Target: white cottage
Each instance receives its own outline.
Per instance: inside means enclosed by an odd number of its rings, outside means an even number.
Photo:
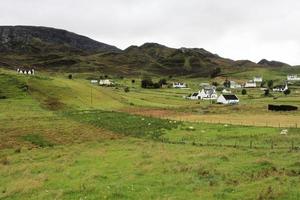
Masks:
[[[210,87],[206,87],[202,89],[199,93],[200,99],[205,100],[213,100],[218,98],[218,96],[216,91],[216,87],[214,86]]]
[[[258,83],[259,83],[263,82],[263,78],[261,77],[253,77],[253,82]]]
[[[284,91],[288,90],[288,85],[286,84],[284,85],[282,85],[274,87],[273,90],[275,92],[286,92]]]
[[[234,81],[230,81],[230,88],[233,89],[238,89],[242,87],[242,86]]]
[[[197,93],[193,93],[189,96],[186,98],[193,100],[200,100],[201,98],[199,92],[195,92]]]
[[[244,88],[256,88],[257,86],[256,82],[255,82],[251,80],[252,81],[249,81],[244,84]]]
[[[91,82],[90,80],[91,84],[97,84],[98,82],[98,80],[91,80]]]
[[[173,88],[186,88],[187,87],[186,83],[176,82],[173,83]]]
[[[287,75],[287,80],[290,81],[300,81],[300,77],[299,77],[296,75]]]
[[[217,100],[217,103],[224,104],[238,104],[239,102],[239,100],[237,96],[233,94],[223,94],[219,96]]]
[[[103,79],[105,80],[100,80],[99,83],[100,86],[109,86],[113,85],[113,82],[108,79]]]

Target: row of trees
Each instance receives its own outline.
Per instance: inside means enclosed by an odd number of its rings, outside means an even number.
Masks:
[[[141,82],[141,86],[142,88],[155,89],[161,88],[163,85],[167,85],[167,80],[165,79],[161,79],[157,82],[153,82],[151,78],[152,77],[144,77]]]

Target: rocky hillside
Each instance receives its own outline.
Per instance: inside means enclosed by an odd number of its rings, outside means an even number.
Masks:
[[[37,53],[55,51],[77,51],[98,52],[102,52],[119,51],[119,49],[113,46],[98,42],[87,37],[79,35],[63,30],[51,28],[44,27],[22,26],[0,26],[0,52],[4,52],[27,53]]]
[[[156,43],[146,43],[140,46],[131,46],[124,50],[121,50],[113,46],[98,42],[84,36],[79,35],[63,30],[44,27],[20,26],[0,26],[0,66],[14,69],[18,66],[33,66],[38,69],[47,70],[76,72],[89,71],[100,71],[107,74],[130,75],[138,75],[147,73],[159,75],[169,75],[203,77],[220,75],[225,72],[230,73],[239,70],[246,71],[244,70],[262,67],[269,67],[273,68],[288,67],[289,65],[280,62],[263,60],[258,63],[255,63],[248,60],[242,60],[236,61],[224,58],[218,55],[201,48],[182,48],[178,49],[172,48]]]

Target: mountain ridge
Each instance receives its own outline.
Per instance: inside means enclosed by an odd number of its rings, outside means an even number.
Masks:
[[[178,48],[173,48],[157,43],[145,43],[139,46],[133,45],[123,50],[121,50],[114,46],[99,42],[84,36],[64,30],[39,26],[0,26],[0,64],[5,67],[14,68],[19,65],[24,66],[34,66],[43,70],[76,71],[101,71],[105,73],[120,74],[138,74],[149,73],[161,75],[204,76],[218,75],[214,72],[226,70],[229,71],[247,68],[267,67],[271,68],[290,67],[288,64],[276,61],[269,61],[264,59],[257,63],[247,60],[234,60],[222,57],[217,54],[212,53],[202,48],[188,48],[184,47]]]

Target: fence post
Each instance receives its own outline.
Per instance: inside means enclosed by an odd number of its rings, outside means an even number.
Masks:
[[[273,149],[274,148],[273,139],[271,142],[271,149]]]

